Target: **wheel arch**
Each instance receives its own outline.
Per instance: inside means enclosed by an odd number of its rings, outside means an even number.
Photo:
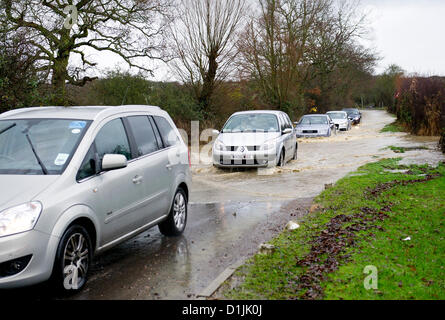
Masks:
[[[100,235],[100,231],[99,222],[96,216],[94,211],[89,207],[84,205],[76,205],[66,210],[60,217],[56,223],[53,230],[53,235],[57,237],[61,238],[68,228],[69,228],[73,225],[78,224],[84,227],[88,232],[90,236],[93,243],[93,247],[96,251],[99,245]]]

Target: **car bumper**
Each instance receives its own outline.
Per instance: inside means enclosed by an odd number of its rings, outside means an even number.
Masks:
[[[345,124],[336,124],[337,130],[347,130],[349,128],[349,124],[347,123]]]
[[[323,137],[327,137],[328,135],[328,133],[297,133],[297,138],[306,138]]]
[[[275,165],[277,160],[277,154],[275,150],[271,151],[250,151],[246,152],[241,155],[231,151],[221,151],[213,150],[213,162],[214,166],[223,168],[236,167],[259,168],[263,168],[267,167],[271,165]]]
[[[0,274],[0,289],[6,289],[27,286],[43,282],[49,279],[51,275],[57,247],[59,242],[59,238],[45,234],[38,231],[34,230],[27,232],[0,238],[0,266],[2,266],[4,271],[5,267],[9,266],[9,262],[25,257],[30,257],[29,261],[20,272],[10,275]]]

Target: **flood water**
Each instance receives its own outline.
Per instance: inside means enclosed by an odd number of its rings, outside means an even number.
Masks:
[[[270,169],[266,172],[255,170],[221,170],[205,164],[193,166],[193,187],[191,193],[188,224],[185,234],[178,238],[165,238],[155,228],[97,257],[92,268],[89,282],[85,290],[69,299],[193,299],[223,271],[238,260],[251,256],[257,251],[258,245],[270,239],[281,231],[289,220],[297,220],[307,213],[314,197],[324,190],[326,184],[334,183],[364,164],[386,158],[403,157],[402,163],[427,163],[435,165],[445,158],[437,149],[438,138],[424,137],[414,137],[404,133],[379,133],[384,126],[394,121],[392,116],[383,111],[363,111],[363,122],[348,132],[340,132],[335,136],[329,138],[299,139],[298,160],[290,162],[282,169]],[[0,298],[63,299],[44,284],[34,287],[0,293]],[[399,155],[387,148],[388,146],[409,147],[425,146],[428,150],[413,150]]]

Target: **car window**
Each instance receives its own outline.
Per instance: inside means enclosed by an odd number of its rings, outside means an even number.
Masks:
[[[150,122],[148,116],[134,116],[127,118],[131,128],[135,141],[137,148],[137,157],[139,157],[150,154],[159,150],[159,147],[155,135],[154,131]]]
[[[93,144],[89,150],[79,170],[76,178],[78,182],[79,181],[88,178],[95,175],[96,173],[95,153],[95,149]]]
[[[131,160],[131,154],[130,147],[127,135],[123,124],[121,119],[115,119],[106,124],[99,132],[95,140],[98,155],[100,160],[102,160],[105,154],[120,154],[126,156],[127,160]]]
[[[50,119],[20,119],[15,120],[0,120],[0,174],[12,174],[31,175],[52,174],[57,175],[62,174],[69,163],[85,133],[90,125],[90,121],[82,120]]]
[[[287,121],[286,121],[284,116],[281,112],[279,115],[281,124],[281,129],[282,131],[286,129],[287,127]]]
[[[285,113],[284,116],[286,119],[287,123],[287,127],[292,129],[293,127],[292,123],[288,115]]]
[[[328,117],[320,116],[306,116],[301,119],[300,124],[312,125],[315,124],[328,124]]]
[[[223,133],[255,132],[278,132],[280,131],[278,115],[273,114],[255,113],[247,113],[243,114],[237,114],[232,116],[227,122],[222,130]]]
[[[165,146],[166,147],[170,147],[179,144],[179,138],[176,133],[174,129],[166,119],[162,117],[158,116],[153,116],[154,119],[158,128]]]

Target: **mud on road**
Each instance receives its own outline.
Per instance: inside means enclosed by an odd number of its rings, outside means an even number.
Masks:
[[[437,148],[438,138],[414,137],[404,133],[379,133],[382,128],[394,121],[394,117],[383,111],[364,111],[362,124],[354,127],[350,132],[340,132],[335,136],[329,138],[299,139],[298,160],[290,162],[283,169],[269,169],[259,175],[258,170],[221,170],[209,165],[200,164],[193,167],[193,186],[191,194],[188,225],[185,234],[178,238],[164,238],[156,228],[110,250],[96,259],[90,274],[90,280],[85,290],[69,299],[193,299],[223,271],[238,260],[252,255],[257,251],[258,245],[269,240],[281,231],[289,220],[297,220],[307,213],[313,198],[325,189],[325,185],[334,183],[362,165],[384,158],[404,157],[402,164],[427,163],[434,165],[445,159]],[[63,299],[45,285],[0,293],[0,297],[40,299]],[[402,154],[395,154],[388,146],[407,147],[426,147],[426,150],[412,150]]]

